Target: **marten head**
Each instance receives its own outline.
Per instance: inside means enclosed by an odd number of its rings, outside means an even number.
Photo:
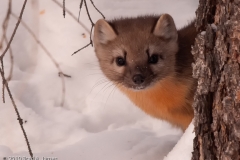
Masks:
[[[178,34],[173,20],[171,16],[167,14],[164,14],[160,16],[148,16],[133,18],[127,18],[108,21],[101,19],[96,22],[94,33],[94,44],[96,55],[99,61],[101,69],[108,79],[119,85],[136,90],[144,89],[152,86],[158,81],[174,74],[175,70],[175,55],[178,50]]]

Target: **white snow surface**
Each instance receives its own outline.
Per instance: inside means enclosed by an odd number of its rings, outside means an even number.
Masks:
[[[67,13],[64,19],[62,9],[50,0],[29,0],[23,15],[23,19],[56,60],[65,74],[69,74],[72,78],[65,78],[66,90],[65,102],[64,106],[60,106],[62,90],[61,80],[58,76],[58,71],[46,54],[24,27],[20,24],[11,46],[14,57],[14,70],[12,80],[8,83],[24,123],[25,129],[35,157],[55,157],[60,160],[162,160],[185,160],[191,159],[193,132],[192,124],[175,147],[183,132],[163,121],[150,117],[135,106],[104,77],[100,69],[92,47],[86,48],[72,57],[71,54],[89,42],[89,34]],[[135,16],[139,15],[168,13],[172,15],[178,28],[186,24],[195,17],[195,11],[198,4],[198,0],[100,0],[94,0],[95,5],[100,9],[107,19],[118,17]],[[6,103],[0,102],[0,158],[10,156],[29,156],[24,138],[18,122],[16,114],[6,91]],[[77,18],[80,0],[66,0],[66,6]],[[6,16],[8,2],[7,0],[0,0],[0,25]],[[84,7],[81,13],[80,21],[90,29],[91,26]],[[18,16],[24,0],[13,0],[13,10]],[[95,23],[101,16],[91,5],[88,0],[90,14]],[[16,19],[11,16],[7,33],[9,39],[16,23]],[[10,68],[9,52],[4,59],[6,77]],[[0,28],[0,37],[4,34]],[[1,51],[5,49],[6,43]],[[84,39],[83,32],[86,36]]]

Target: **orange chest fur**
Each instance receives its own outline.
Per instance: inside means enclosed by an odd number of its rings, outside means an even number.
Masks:
[[[178,82],[172,78],[166,78],[148,89],[137,91],[132,90],[124,87],[120,87],[120,90],[127,95],[128,98],[139,107],[147,113],[157,118],[164,119],[172,123],[181,127],[182,128],[186,128],[187,126],[190,122],[193,116],[193,113],[191,107],[191,103],[189,99],[187,97],[189,93],[191,84],[183,83]]]

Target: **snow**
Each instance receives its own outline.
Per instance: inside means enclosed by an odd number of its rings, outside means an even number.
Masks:
[[[181,131],[165,122],[148,116],[135,106],[104,77],[99,67],[92,47],[87,48],[73,56],[71,54],[89,42],[89,34],[75,21],[66,12],[66,19],[62,15],[62,10],[53,1],[45,0],[29,0],[23,15],[23,19],[59,64],[64,73],[70,75],[72,78],[65,78],[66,90],[65,105],[61,107],[61,80],[58,76],[58,71],[44,51],[21,24],[11,45],[14,56],[14,70],[12,79],[9,85],[19,110],[20,114],[24,121],[24,127],[28,136],[34,156],[43,157],[56,157],[61,160],[70,159],[94,160],[98,159],[105,160],[128,160],[151,160],[162,159],[169,153],[165,160],[186,160],[191,159],[193,132],[192,124],[187,130],[177,145],[175,145],[182,135]],[[165,1],[161,0],[94,0],[95,4],[103,13],[109,19],[116,17],[135,16],[139,15],[169,13],[174,18],[178,28],[185,25],[189,21],[193,19],[198,4],[198,0],[186,0],[182,1],[174,0]],[[6,93],[6,103],[4,104],[0,100],[0,158],[7,156],[29,156],[24,138],[11,102]],[[77,17],[80,1],[68,0],[65,6]],[[0,1],[0,25],[5,17],[8,1]],[[14,14],[19,15],[23,0],[12,1]],[[83,8],[80,19],[90,30],[90,22]],[[89,9],[94,22],[102,17],[93,8],[89,3]],[[17,21],[11,17],[7,34],[9,38]],[[6,76],[10,68],[9,54],[5,56],[4,61]],[[3,33],[0,29],[0,38]],[[86,38],[81,34],[86,33]]]
[[[181,138],[171,151],[168,154],[164,159],[165,160],[188,160],[192,159],[190,158],[192,154],[193,146],[193,140],[195,136],[194,132],[194,128],[193,123],[191,123]]]
[[[206,33],[206,31],[202,31],[201,34],[201,35],[205,35]]]
[[[211,26],[214,31],[217,31],[217,26],[213,23],[212,22]]]

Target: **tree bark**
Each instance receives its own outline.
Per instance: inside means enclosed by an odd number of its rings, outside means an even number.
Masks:
[[[222,160],[240,160],[240,0],[199,0],[199,7],[197,11],[196,27],[202,31],[197,37],[194,45],[192,51],[195,61],[193,65],[193,77],[198,79],[198,86],[195,94],[193,107],[195,116],[195,132],[196,136],[194,140],[194,148],[192,160],[213,160],[217,159]]]

